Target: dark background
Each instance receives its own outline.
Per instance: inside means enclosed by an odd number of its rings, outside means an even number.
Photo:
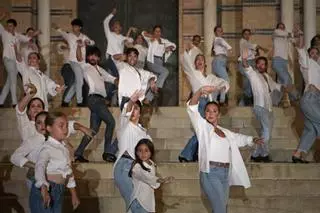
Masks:
[[[103,55],[102,59],[104,64],[107,44],[103,28],[103,21],[107,15],[109,15],[114,7],[117,8],[117,13],[115,19],[121,21],[123,28],[122,34],[126,34],[130,26],[136,27],[140,30],[146,30],[150,32],[153,26],[159,24],[163,27],[162,33],[164,38],[166,38],[178,45],[178,1],[174,0],[78,0],[78,12],[79,18],[83,20],[84,24],[83,32],[96,42],[97,45],[100,49]],[[167,106],[173,106],[178,105],[178,58],[177,50],[175,51],[167,62],[166,66],[170,72],[163,89],[164,95],[162,105]]]

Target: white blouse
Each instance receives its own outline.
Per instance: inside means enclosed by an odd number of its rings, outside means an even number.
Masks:
[[[214,133],[214,131],[213,130],[211,135],[213,139],[210,143],[209,146],[210,146],[209,153],[209,160],[214,162],[229,163],[230,161],[230,146],[229,142],[227,138],[223,138]]]
[[[139,53],[138,60],[139,67],[137,67],[143,69],[145,64],[146,58],[147,58],[148,48],[144,47],[143,45],[137,44],[133,46],[135,47],[133,48],[136,48],[137,49]]]
[[[147,164],[149,163],[143,162],[143,164],[146,168],[150,169],[150,173],[142,168],[140,164],[135,164],[135,165],[132,170],[132,178],[134,189],[133,188],[133,193],[131,198],[131,202],[137,199],[142,207],[148,212],[155,212],[155,200],[154,189],[156,189],[160,187],[160,183],[157,182],[158,178],[159,179],[156,175],[156,170],[154,162],[152,162],[152,165]]]
[[[215,55],[223,55],[227,56],[228,54],[228,50],[230,50],[233,48],[221,37],[215,37],[213,44],[213,48],[214,48]]]
[[[60,142],[49,136],[48,140],[44,144],[41,149],[35,168],[35,179],[36,181],[35,186],[39,189],[42,185],[46,185],[49,189],[49,182],[47,181],[46,174],[53,175],[59,174],[64,178],[71,176],[68,180],[67,187],[70,188],[74,188],[76,185],[73,175],[73,171],[72,171],[70,155],[69,151],[64,142]]]
[[[248,51],[248,59],[246,60],[254,60],[255,58],[255,56],[257,52],[256,50],[258,45],[256,44],[251,43],[250,39],[249,41],[243,38],[241,38],[239,43],[240,47],[240,58],[239,56],[238,61],[242,61],[242,54],[245,49],[249,50]]]
[[[288,60],[289,43],[290,41],[289,34],[287,31],[278,29],[275,29],[273,33],[273,38],[272,36],[273,42],[273,48],[274,52],[273,57],[280,57],[283,59]]]
[[[217,126],[225,133],[226,139],[230,146],[230,160],[229,181],[229,185],[239,185],[243,186],[247,188],[251,186],[248,174],[240,152],[238,147],[243,147],[248,145],[251,146],[253,145],[253,137],[235,133],[227,129]],[[197,136],[199,143],[199,169],[201,172],[210,173],[210,144],[216,142],[214,137],[212,137],[214,133],[214,129],[213,125],[208,122],[202,117],[198,111],[198,105],[191,105],[188,103],[187,111],[189,115],[192,124]]]

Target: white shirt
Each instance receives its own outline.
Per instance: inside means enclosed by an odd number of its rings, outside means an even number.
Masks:
[[[65,44],[61,42],[57,44],[57,51],[59,55],[63,55],[63,59],[64,63],[69,63],[69,56],[70,52],[69,51],[69,47]]]
[[[26,112],[27,110],[27,108],[22,112],[21,113],[19,109],[17,104],[16,106],[16,110],[17,124],[17,128],[20,134],[22,141],[26,141],[29,138],[33,136],[38,133],[35,126],[35,121],[30,121],[28,117]],[[68,138],[71,134],[75,134],[76,132],[75,128],[74,130],[74,125],[75,121],[68,121]]]
[[[146,168],[150,169],[150,173],[142,168],[140,164],[135,164],[135,165],[132,170],[133,191],[132,195],[131,202],[137,199],[141,206],[148,212],[155,212],[155,200],[154,189],[156,189],[160,187],[160,183],[157,182],[158,178],[159,179],[156,175],[156,170],[154,162],[152,162],[152,165],[147,164],[149,163],[143,162],[143,164]]]
[[[81,63],[81,67],[84,73],[84,77],[89,87],[89,94],[97,94],[102,96],[105,97],[107,96],[104,82],[108,82],[113,83],[116,78],[111,75],[106,71],[98,65],[94,66],[88,63]]]
[[[308,56],[308,54],[305,49],[301,49],[297,48],[298,53],[299,57],[300,70],[302,74],[306,85],[305,87],[307,90],[308,86],[308,85],[312,85],[316,87],[319,91],[320,89],[320,66],[317,61],[314,61],[313,59]]]
[[[137,44],[135,46],[134,44],[134,49],[135,47],[138,51],[139,52],[138,61],[139,66],[136,67],[143,69],[145,64],[146,58],[147,58],[148,48],[144,47],[143,45]]]
[[[192,63],[191,59],[190,54],[185,51],[183,57],[183,69],[191,85],[193,93],[197,92],[201,87],[206,86],[214,86],[218,88],[219,89],[224,87],[226,88],[225,92],[229,91],[230,86],[228,82],[221,78],[219,78],[212,74],[211,73],[206,76],[204,76],[201,72],[201,71],[195,69],[194,63]]]
[[[130,43],[134,42],[133,41],[133,39],[129,37],[126,37],[120,34],[116,34],[116,33],[111,31],[109,25],[110,22],[114,15],[113,14],[109,14],[105,19],[103,22],[103,25],[106,38],[108,42],[107,47],[106,53],[112,56],[116,54],[122,54],[124,50],[124,45],[126,40],[127,41]]]
[[[68,33],[60,29],[57,30],[57,31],[67,42],[70,49],[69,54],[69,61],[74,62],[78,62],[76,55],[77,46],[78,46],[77,42],[78,40],[82,40],[83,44],[84,44],[85,40],[89,40],[90,44],[88,45],[94,45],[95,43],[95,42],[85,35],[81,33],[77,37],[76,35],[72,33]],[[82,58],[85,58],[86,56],[86,46],[84,45],[81,48]]]
[[[257,49],[257,44],[253,44],[249,39],[249,41],[243,38],[241,38],[240,41],[239,46],[240,44],[240,56],[238,60],[238,61],[242,61],[242,54],[245,49],[248,50],[248,59],[246,60],[254,60],[255,58],[256,52],[257,54],[256,47]]]
[[[144,95],[142,95],[139,99],[140,101],[144,100],[146,91],[147,91],[148,85],[150,79],[153,78],[157,81],[157,77],[152,73],[148,71],[141,69],[136,68],[124,62],[120,62],[116,63],[118,69],[119,75],[118,96],[119,105],[121,104],[122,98],[123,97],[131,97],[136,90],[140,90],[144,91]]]
[[[215,55],[223,55],[227,56],[228,54],[228,50],[230,50],[233,48],[221,37],[215,37],[213,44],[213,48],[214,48]]]
[[[204,53],[197,47],[193,45],[193,47],[189,50],[188,54],[190,57],[190,62],[191,60],[193,67],[194,65],[194,63],[197,55],[202,54]]]
[[[26,65],[24,61],[20,62],[17,61],[17,68],[20,74],[22,75],[23,85],[30,83],[34,84],[37,89],[37,92],[34,97],[39,97],[44,102],[46,112],[48,109],[48,101],[47,97],[49,93],[51,96],[55,96],[57,94],[56,89],[56,88],[60,86],[57,84],[51,79],[37,68]]]
[[[230,146],[229,142],[227,138],[223,138],[219,136],[216,134],[212,134],[212,140],[209,145],[209,151],[208,149],[209,155],[209,161],[225,163],[229,163],[230,161]]]
[[[45,141],[45,136],[37,132],[35,135],[29,138],[21,144],[21,146],[17,149],[15,151],[12,155],[10,159],[11,162],[15,165],[22,168],[28,161],[35,163],[36,163],[38,157],[40,152],[40,150]]]
[[[34,52],[38,53],[39,51],[37,46],[35,45],[37,44],[31,43],[27,43],[23,45],[20,50],[21,54],[22,57],[26,65],[27,63],[28,65],[28,58],[29,54]]]
[[[127,114],[127,107],[128,103],[127,102],[124,106],[124,107],[120,116],[120,126],[117,132],[118,146],[119,152],[118,150],[117,160],[114,165],[114,169],[118,161],[125,152],[126,152],[133,158],[131,159],[135,159],[135,152],[134,154],[135,147],[140,140],[145,138],[148,139],[152,140],[150,136],[147,133],[146,129],[143,128],[140,124],[136,125],[130,121],[130,119],[133,109],[129,112]]]
[[[253,69],[250,65],[248,68],[244,68],[246,72],[252,88],[254,103],[254,105],[262,107],[270,111],[271,113],[273,104],[272,101],[270,93],[275,90],[281,91],[281,84],[278,84],[275,82],[273,80],[267,73],[262,74],[257,71],[253,70]],[[263,74],[267,78],[267,82],[263,76]]]
[[[289,33],[286,31],[278,29],[275,29],[272,37],[273,41],[273,49],[274,53],[273,57],[280,57],[286,60],[288,60],[289,42],[290,40],[288,36],[289,36]]]
[[[224,128],[218,126],[224,133],[226,137],[227,142],[229,142],[230,148],[230,158],[229,181],[229,185],[238,185],[243,186],[247,188],[251,186],[248,174],[240,152],[238,147],[243,147],[248,145],[251,146],[253,145],[253,137],[236,133]],[[198,105],[188,105],[187,111],[189,115],[192,124],[197,136],[199,143],[199,169],[201,172],[210,173],[210,151],[209,151],[211,143],[216,143],[214,135],[214,129],[213,125],[208,122],[202,117],[198,111]]]
[[[38,159],[35,166],[35,179],[36,181],[35,186],[39,189],[42,185],[46,185],[49,188],[50,185],[46,178],[46,174],[50,175],[54,175],[58,174],[65,178],[73,174],[71,163],[70,155],[69,151],[64,142],[60,142],[53,138],[49,136],[48,140],[45,142],[40,151]],[[74,188],[76,185],[74,177],[68,178],[67,188]]]
[[[161,43],[157,40],[152,41],[151,38],[144,36],[145,30],[144,32],[143,30],[142,35],[147,42],[148,44],[148,48],[147,61],[151,63],[154,63],[154,56],[161,57],[164,55],[164,62],[167,62],[168,58],[171,56],[172,52],[172,51],[170,51],[166,52],[165,49],[168,47],[173,46],[173,51],[176,49],[176,45],[168,40],[163,38],[159,38],[161,39]]]

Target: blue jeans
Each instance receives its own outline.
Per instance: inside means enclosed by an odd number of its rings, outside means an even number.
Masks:
[[[105,99],[102,96],[98,95],[89,95],[88,100],[88,106],[91,112],[90,119],[90,128],[97,134],[99,130],[102,121],[104,121],[106,125],[105,135],[104,152],[105,153],[116,155],[115,154],[117,151],[117,144],[113,143],[112,142],[112,137],[115,126],[115,121],[111,113],[108,109],[105,103]],[[88,145],[92,138],[86,135],[82,138],[82,140],[79,146],[75,152],[75,156],[83,156],[84,151],[87,145]]]
[[[180,154],[180,157],[182,157],[189,161],[197,161],[198,157],[198,140],[196,135],[193,135],[189,140],[188,142]],[[199,101],[199,103],[198,110],[202,117],[205,117],[205,107],[208,102],[208,99],[203,97],[201,97]]]
[[[132,179],[133,178],[129,177],[129,172],[132,166],[133,160],[131,159],[121,157],[116,164],[114,170],[114,178],[115,184],[119,190],[121,195],[125,201],[126,205],[126,209],[128,209],[130,206],[131,197],[133,192],[133,186]]]
[[[73,71],[72,68],[69,63],[65,63],[61,69],[61,74],[64,80],[64,86],[65,84],[67,88],[65,90],[62,99],[64,100],[70,89],[74,83],[75,81],[75,76]]]
[[[212,62],[212,73],[228,82],[229,82],[229,79],[226,67],[227,65],[227,57],[225,56],[219,55],[215,57]],[[220,103],[224,103],[225,102],[226,94],[225,92],[221,92],[220,95]],[[217,98],[215,97],[212,99],[216,100]]]
[[[210,203],[212,209],[212,213],[226,213],[227,211],[227,204],[229,196],[229,168],[211,167],[209,173],[201,172],[200,173],[200,182],[202,190],[204,191]]]
[[[137,199],[136,199],[131,203],[130,207],[131,213],[147,213],[149,212],[145,210],[141,205]]]
[[[84,79],[83,71],[80,65],[80,63],[74,62],[71,61],[70,64],[75,76],[75,81],[73,85],[70,88],[68,92],[65,96],[64,102],[69,103],[75,94],[76,94],[77,103],[80,104],[83,102],[82,87],[83,87]]]
[[[304,129],[300,139],[300,143],[298,148],[298,152],[299,151],[307,153],[309,151],[317,137],[319,137],[320,135],[320,92],[318,91],[306,91],[302,97],[300,102],[301,106],[301,109],[304,115]]]
[[[263,140],[264,144],[260,145],[257,145],[256,149],[253,151],[252,156],[255,157],[261,156],[264,157],[268,155],[269,155],[269,142],[271,138],[272,133],[273,121],[273,113],[266,109],[260,106],[254,106],[253,111],[256,117],[256,118],[259,122],[261,127],[260,133],[260,137],[264,139]]]
[[[17,82],[17,76],[18,72],[15,60],[4,57],[3,60],[4,65],[7,72],[7,78],[5,83],[2,89],[0,97],[0,105],[4,104],[4,103],[9,92],[10,90],[11,95],[12,105],[16,105],[17,103],[17,96],[16,92]]]
[[[286,60],[280,57],[274,57],[272,60],[272,68],[277,75],[277,82],[283,85],[291,85],[292,83],[292,79],[288,71],[288,60]],[[290,91],[289,96],[290,100],[297,100],[298,96],[299,96],[297,91],[295,90],[291,92]]]
[[[63,204],[65,187],[63,184],[57,184],[53,182],[49,181],[50,184],[49,193],[51,199],[49,208],[44,208],[43,201],[40,188],[37,188],[33,183],[31,190],[29,200],[29,204],[31,212],[32,213],[61,213]]]
[[[242,106],[248,105],[246,100],[252,98],[253,96],[251,85],[246,73],[243,66],[242,62],[241,60],[238,64],[238,69],[240,73],[243,77],[242,79],[243,81],[242,85],[243,87],[243,96],[240,100],[239,105]],[[254,68],[255,66],[255,61],[253,58],[252,60],[248,60],[248,64],[252,67]]]

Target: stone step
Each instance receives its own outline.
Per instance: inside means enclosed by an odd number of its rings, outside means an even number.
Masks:
[[[316,196],[314,197],[258,197],[245,199],[235,198],[229,199],[228,209],[228,213],[303,213],[317,213],[320,207],[318,202],[320,198]],[[210,213],[210,205],[205,197],[181,197],[183,196],[175,197],[167,196],[165,197],[156,192],[156,212],[161,213],[192,213],[197,212],[206,213]],[[125,212],[123,198],[98,197],[100,198],[92,197],[80,197],[81,204],[77,210],[78,213],[97,212],[103,212],[107,213],[120,212]],[[26,198],[15,200],[11,197],[4,198],[1,202],[8,203],[18,202],[20,205],[25,207],[25,213],[29,212],[27,208],[28,204],[28,199]],[[71,201],[69,196],[66,195],[64,205],[64,212],[72,212],[71,207]],[[4,212],[9,213],[9,210]]]
[[[266,164],[262,163],[247,163],[246,167],[250,177],[253,180],[300,180],[302,181],[306,180],[315,181],[320,180],[320,164],[312,164],[314,163],[306,164],[280,163],[270,163]],[[73,166],[75,178],[89,181],[94,180],[113,179],[113,163],[74,163]],[[190,180],[199,180],[199,172],[198,163],[157,163],[157,173],[164,177],[167,176],[173,176],[177,179]],[[13,166],[11,163],[0,162],[0,174],[6,174],[0,177],[0,180],[14,180],[21,181],[25,180],[26,169]]]

